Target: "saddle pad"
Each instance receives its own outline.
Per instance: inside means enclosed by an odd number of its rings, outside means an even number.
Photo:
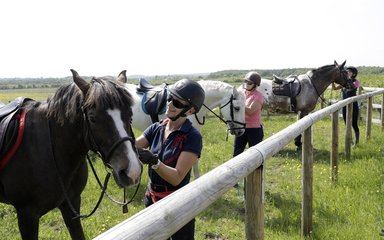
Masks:
[[[17,151],[22,141],[24,133],[25,125],[25,119],[26,111],[22,110],[24,111],[18,111],[13,115],[11,120],[6,130],[3,141],[1,144],[0,159],[0,170],[2,170]]]

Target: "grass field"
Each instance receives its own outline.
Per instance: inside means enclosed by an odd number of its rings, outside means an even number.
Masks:
[[[331,182],[329,164],[331,123],[329,117],[314,125],[314,133],[313,230],[311,239],[380,239],[379,232],[384,226],[384,142],[383,133],[377,125],[373,125],[372,134],[369,142],[364,140],[365,128],[364,122],[360,123],[362,139],[360,145],[352,149],[352,157],[350,161],[346,161],[342,152],[344,148],[344,124],[340,121],[339,166],[339,180],[336,184]],[[265,212],[265,239],[302,239],[300,234],[301,220],[301,153],[295,151],[295,144],[291,143],[273,157],[266,161]],[[245,239],[244,230],[244,208],[242,196],[242,192],[233,188],[203,212],[196,217],[196,240],[211,239]],[[226,141],[226,135],[225,126],[216,118],[210,116],[202,130],[204,146],[200,164],[201,174],[208,172],[231,158],[233,146],[233,135]],[[143,203],[142,199],[147,181],[146,170],[143,175],[139,191],[133,203],[129,205],[129,214],[122,214],[120,207],[105,198],[97,211],[92,217],[83,220],[83,226],[88,240],[99,234],[143,209]],[[43,216],[40,223],[40,239],[70,239],[58,209]],[[17,226],[16,214],[12,206],[0,204],[0,233],[1,239],[20,239]],[[283,129],[296,120],[295,115],[275,116],[268,117],[263,115],[265,139]],[[82,195],[82,212],[87,213],[92,210],[98,199],[100,192],[94,177],[90,172],[88,184]],[[20,94],[39,100],[45,99],[53,90],[44,92],[36,90]],[[122,193],[111,180],[109,188],[114,197],[121,199]],[[2,90],[0,100],[4,102],[14,99],[16,92],[10,92],[6,94]],[[102,179],[105,175],[105,171],[99,159],[95,164]],[[134,189],[130,189],[128,193],[133,194]],[[35,98],[27,93],[35,94]]]

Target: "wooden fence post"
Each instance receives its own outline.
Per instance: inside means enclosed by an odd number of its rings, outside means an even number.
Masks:
[[[369,140],[371,136],[371,132],[372,118],[372,107],[373,97],[371,96],[372,97],[368,97],[367,110],[366,128],[366,140]]]
[[[333,182],[337,182],[338,172],[338,160],[339,132],[339,124],[338,111],[336,111],[332,113],[332,118],[331,116],[332,122],[331,142],[331,178]]]
[[[351,151],[352,133],[352,119],[353,103],[349,103],[347,106],[346,111],[346,120],[345,139],[345,152],[346,160],[350,160],[351,156]]]
[[[359,86],[361,87],[358,87],[357,92],[357,96],[361,95],[362,93],[363,87]],[[361,111],[359,111],[358,118],[358,123],[361,119]],[[357,102],[358,106],[362,105],[358,100]]]
[[[263,190],[263,165],[262,165],[246,177],[245,190],[245,212],[245,223],[246,239],[251,240],[264,240],[264,213]]]
[[[312,229],[312,211],[313,183],[313,148],[311,138],[312,140],[312,125],[306,129],[303,134],[302,162],[302,210],[301,227],[303,236],[310,236]]]
[[[380,117],[381,123],[381,131],[384,131],[384,92],[382,95],[381,110],[381,119]]]

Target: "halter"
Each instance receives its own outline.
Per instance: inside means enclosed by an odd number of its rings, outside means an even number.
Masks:
[[[226,120],[214,112],[213,110],[203,103],[203,106],[209,110],[211,112],[224,123],[227,125],[229,125],[229,127],[227,130],[227,132],[232,130],[245,129],[245,125],[247,124],[237,121],[234,120],[234,111],[233,100],[235,100],[236,99],[232,93],[231,96],[228,102],[221,106],[220,107],[219,109],[222,109],[229,104],[230,106],[230,114],[231,120]],[[195,117],[199,124],[202,125],[205,123],[205,119],[203,116],[203,122],[201,122],[198,118],[196,114],[195,113]],[[242,126],[243,127],[236,127],[238,128],[232,127],[234,124],[238,124]]]

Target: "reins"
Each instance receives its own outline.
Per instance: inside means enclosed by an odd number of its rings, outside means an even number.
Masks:
[[[51,129],[49,119],[48,120],[48,128],[50,145],[53,157],[53,159],[59,182],[61,188],[65,199],[69,207],[75,216],[74,215],[73,219],[82,218],[87,218],[93,215],[99,206],[105,194],[107,195],[110,200],[122,206],[123,210],[123,214],[128,212],[128,204],[132,202],[138,191],[140,184],[138,184],[136,189],[132,197],[129,201],[126,201],[126,189],[124,186],[123,198],[123,202],[120,202],[112,198],[107,192],[107,188],[111,173],[108,171],[104,180],[104,184],[102,184],[90,159],[88,153],[86,155],[89,163],[91,167],[93,173],[101,189],[101,193],[99,198],[94,208],[89,214],[83,215],[77,212],[72,203],[67,193],[64,182],[59,172],[59,170],[55,156],[55,152],[54,150],[53,143],[51,140]],[[92,151],[93,151],[100,156],[103,162],[106,167],[111,168],[109,164],[109,159],[113,153],[119,145],[126,141],[130,141],[134,143],[134,137],[127,136],[114,143],[111,148],[106,155],[102,152],[98,144],[95,142],[89,123],[86,110],[82,106],[83,118],[87,131],[86,135],[90,146]],[[131,131],[133,135],[133,132],[131,127]]]
[[[333,104],[329,101],[327,102],[319,93],[318,89],[317,89],[315,84],[313,82],[311,77],[307,74],[307,75],[311,82],[318,96],[321,100],[324,103],[328,103],[328,105],[329,105]],[[346,78],[343,74],[341,69],[339,67],[339,72],[340,76],[342,76],[347,82],[348,84],[348,79],[346,79]],[[332,92],[331,93],[332,95]]]
[[[105,179],[104,182],[103,188],[99,198],[95,206],[92,211],[88,214],[86,215],[82,215],[78,213],[71,202],[66,190],[65,185],[61,176],[59,172],[59,170],[55,156],[55,153],[52,141],[51,142],[50,132],[51,134],[50,127],[50,123],[48,119],[47,122],[48,120],[49,139],[48,139],[51,143],[50,147],[52,152],[55,169],[57,173],[59,183],[63,193],[65,199],[69,207],[75,216],[74,215],[73,219],[81,218],[85,218],[89,217],[94,214],[94,213],[97,209],[99,206],[106,191],[107,185],[110,177],[110,173],[107,174]]]
[[[128,136],[122,138],[113,144],[105,158],[105,154],[102,154],[101,149],[94,139],[93,133],[91,130],[86,110],[82,107],[84,121],[86,125],[88,138],[91,145],[91,150],[98,154],[101,158],[103,162],[106,167],[111,168],[109,164],[109,160],[113,153],[117,148],[121,144],[126,141],[130,141],[134,147],[135,140],[135,137],[134,137],[132,128],[130,123],[130,129],[133,136],[132,137]],[[99,185],[102,190],[102,195],[104,190],[105,193],[111,201],[122,206],[123,210],[123,214],[128,212],[128,204],[132,202],[138,191],[140,184],[138,184],[135,191],[133,195],[129,201],[127,201],[126,196],[126,189],[124,186],[123,195],[123,202],[116,200],[110,195],[106,191],[107,187],[102,185],[100,180],[94,167],[91,160],[90,161],[88,153],[87,158],[90,165],[93,173]],[[108,172],[107,176],[112,173]]]
[[[234,97],[232,93],[231,97],[228,102],[218,108],[221,109],[230,104],[230,112],[231,120],[226,120],[222,117],[220,116],[216,113],[210,108],[207,105],[203,103],[203,106],[216,116],[220,120],[225,124],[230,124],[234,123],[244,126],[242,127],[235,128],[231,127],[227,129],[227,135],[226,140],[228,140],[228,132],[231,130],[244,129],[245,127],[245,123],[242,123],[234,120],[234,114],[233,107],[234,109],[233,103]],[[203,121],[202,124],[195,113],[195,117],[199,124],[202,125],[205,123],[205,117],[203,117]]]
[[[319,93],[319,92],[311,77],[307,74],[306,73],[307,76],[310,80],[312,84],[312,85],[314,88],[317,95],[321,100],[324,104],[326,101]]]
[[[126,188],[124,188],[123,197],[123,202],[121,202],[115,199],[106,191],[106,186],[105,189],[105,195],[113,202],[117,204],[122,206],[123,212],[123,213],[127,213],[128,211],[128,204],[132,202],[136,195],[138,191],[140,184],[138,184],[136,188],[134,193],[129,201],[126,201]],[[98,184],[102,190],[104,190],[104,186],[102,185],[100,180],[95,169],[91,159],[90,158],[88,153],[87,155],[87,159],[93,173]],[[108,171],[107,176],[110,176],[110,174]]]

